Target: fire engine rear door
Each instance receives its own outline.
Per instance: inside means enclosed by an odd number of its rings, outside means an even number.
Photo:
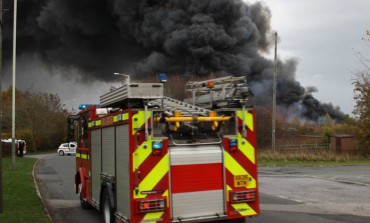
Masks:
[[[224,215],[224,195],[223,191],[224,187],[222,157],[222,148],[218,145],[203,145],[201,146],[176,146],[170,147],[170,154],[171,170],[170,174],[171,180],[171,209],[172,219],[177,220],[182,219],[204,217],[215,217],[220,215]]]

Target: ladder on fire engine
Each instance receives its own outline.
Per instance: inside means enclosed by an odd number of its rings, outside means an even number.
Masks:
[[[210,110],[197,106],[188,103],[164,96],[162,99],[157,99],[149,102],[148,105],[152,107],[154,106],[162,108],[167,117],[163,118],[167,122],[175,122],[175,132],[180,126],[179,122],[183,122],[183,125],[193,130],[195,130],[199,127],[194,123],[198,122],[209,121],[213,120],[212,129],[216,129],[218,125],[218,121],[226,121],[230,119],[230,117],[221,116],[223,117],[217,117],[216,113]],[[154,120],[159,122],[160,117]]]
[[[183,116],[207,116],[209,115],[211,111],[207,109],[200,107],[181,101],[171,98],[164,96],[163,99],[163,108],[168,115],[173,116],[175,115],[175,112],[181,112],[182,117]],[[161,99],[158,99],[155,101],[160,102]]]
[[[206,108],[224,108],[241,107],[248,99],[252,94],[247,84],[246,76],[239,77],[229,76],[224,77],[212,79],[201,81],[191,81],[186,84],[186,91],[190,92],[192,93],[192,97],[184,100],[188,103]]]

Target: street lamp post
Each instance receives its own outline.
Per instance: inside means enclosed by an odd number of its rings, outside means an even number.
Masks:
[[[278,35],[279,34],[275,33],[275,44],[274,59],[274,63],[273,82],[273,100],[272,123],[272,147],[273,153],[275,156],[276,146],[275,136],[276,132],[276,95],[277,69],[277,41]]]
[[[13,14],[14,18],[13,23],[13,61],[12,80],[13,82],[12,87],[12,169],[14,172],[15,168],[15,99],[16,75],[16,38],[17,18],[17,0],[14,0],[14,9]]]
[[[2,89],[1,85],[2,81],[1,77],[2,71],[2,25],[0,27],[0,137],[1,139],[2,127],[2,99],[1,95]],[[0,214],[4,213],[3,212],[3,178],[2,157],[2,143],[0,139]],[[2,5],[2,0],[0,0],[0,24],[3,24],[2,21],[3,12]]]

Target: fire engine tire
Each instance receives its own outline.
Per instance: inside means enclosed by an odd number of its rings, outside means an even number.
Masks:
[[[102,207],[104,222],[107,223],[115,223],[114,216],[112,205],[110,201],[108,188],[105,188],[103,193],[102,200],[103,207]]]
[[[60,150],[59,153],[60,156],[64,156],[64,151]]]

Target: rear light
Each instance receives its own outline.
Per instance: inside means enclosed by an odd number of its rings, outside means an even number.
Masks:
[[[238,143],[237,139],[230,139],[229,142],[229,150],[230,152],[234,152],[237,151],[238,147]]]
[[[232,203],[252,202],[254,202],[256,199],[256,192],[255,190],[251,190],[249,191],[230,191],[230,196],[232,200]]]
[[[152,154],[155,156],[161,155],[162,153],[163,148],[163,144],[162,141],[154,141],[152,144]]]
[[[165,206],[166,202],[165,199],[155,199],[151,200],[142,200],[136,201],[137,205],[137,212],[141,213],[152,212],[161,211],[165,210]]]

